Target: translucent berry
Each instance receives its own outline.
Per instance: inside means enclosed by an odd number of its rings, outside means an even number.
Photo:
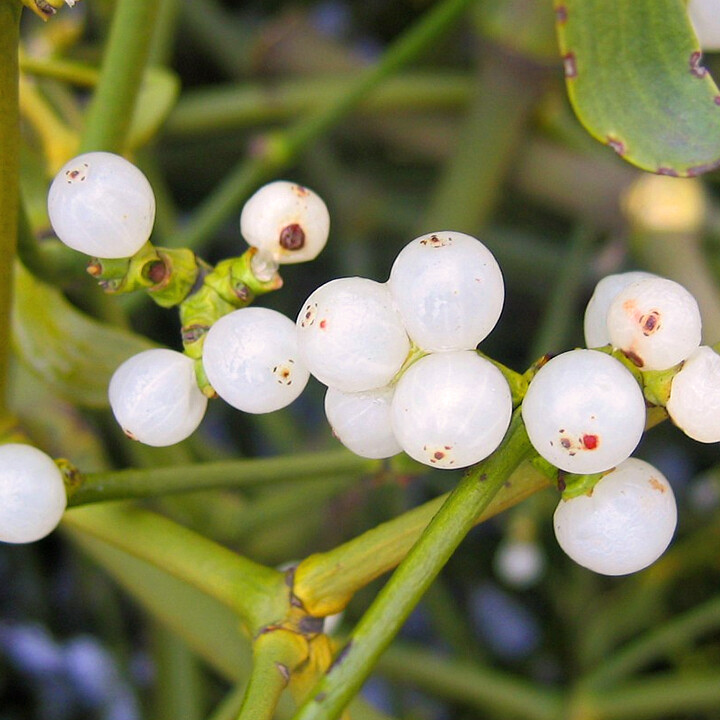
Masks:
[[[501,442],[509,425],[512,410],[510,391],[506,380],[496,367],[473,351],[454,351],[427,355],[418,360],[404,372],[397,384],[392,404],[392,419],[395,435],[404,451],[413,458],[432,467],[447,469],[462,468],[480,461],[492,453]]]
[[[207,399],[199,389],[196,380],[193,360],[181,353],[169,349],[159,348],[145,351],[133,356],[120,365],[111,378],[109,389],[109,401],[115,417],[127,436],[144,444],[154,446],[168,446],[184,440],[192,434],[201,422],[206,409]]]
[[[540,580],[545,568],[545,557],[542,549],[537,542],[514,540],[505,540],[498,546],[493,563],[496,575],[508,585],[520,589],[529,588]]]
[[[632,283],[642,279],[656,277],[650,273],[639,271],[633,271],[624,273],[610,275],[603,278],[598,282],[586,308],[584,319],[584,330],[586,346],[590,348],[600,347],[610,343],[610,338],[607,326],[607,315],[610,305],[618,293]]]
[[[132,256],[148,241],[152,230],[155,214],[155,198],[148,180],[138,168],[120,156],[105,152],[91,152],[79,156],[70,161],[59,171],[50,188],[48,200],[49,217],[56,235],[67,246],[91,256],[105,258],[122,258]]]
[[[260,188],[246,203],[241,212],[240,225],[241,233],[248,244],[273,257],[280,264],[298,263],[314,259],[324,247],[328,239],[330,220],[327,208],[322,199],[310,189],[287,181],[275,181]]]
[[[203,365],[209,381],[220,397],[237,409],[250,413],[268,413],[287,406],[301,394],[309,378],[309,372],[298,356],[296,325],[283,314],[267,308],[251,307],[234,311],[215,322],[207,334],[203,349]]]
[[[410,349],[410,342],[386,285],[364,278],[352,277],[333,280],[317,289],[302,306],[297,322],[300,353],[311,373],[324,384],[346,392],[360,392],[388,385],[402,365]]]
[[[705,443],[720,442],[720,356],[710,347],[702,346],[684,362],[682,367],[672,380],[671,393],[666,408],[674,423],[693,439]]]
[[[652,277],[633,282],[618,293],[610,304],[607,319],[607,325],[611,343],[623,351],[641,370],[663,370],[674,366],[689,356],[699,347],[701,340],[701,318],[697,303],[692,295],[680,284],[664,278]]]
[[[0,446],[0,541],[11,543],[27,543],[36,541],[51,533],[60,521],[65,510],[67,501],[62,474],[52,459],[45,453],[31,446],[22,444],[6,444]]]
[[[554,466],[573,473],[586,474],[606,471],[628,458],[638,444],[643,432],[646,414],[642,392],[632,375],[623,365],[611,356],[598,351],[578,349],[556,356],[541,368],[531,382],[522,405],[522,414],[530,440],[539,454]]]
[[[651,464],[631,457],[602,478],[590,493],[567,500],[561,500],[554,514],[555,535],[562,550],[579,564],[595,572],[612,576],[629,574],[644,569],[661,556],[673,537],[677,520],[677,511],[673,491],[666,478]]]
[[[421,236],[410,243],[399,253],[393,265],[388,284],[409,335],[420,348],[429,351],[438,351],[472,349],[491,332],[499,318],[504,303],[504,284],[499,266],[491,252],[477,238],[458,232],[438,232]]]
[[[394,392],[392,386],[358,393],[346,393],[329,387],[325,396],[325,412],[334,434],[343,445],[359,456],[378,459],[390,457],[402,451],[394,435],[391,420],[391,403]]]

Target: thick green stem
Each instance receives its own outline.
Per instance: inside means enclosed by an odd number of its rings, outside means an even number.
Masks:
[[[347,474],[371,474],[380,470],[382,466],[381,461],[369,460],[357,456],[345,450],[279,457],[225,461],[144,469],[138,468],[89,474],[82,477],[80,485],[68,501],[70,506],[113,500],[152,497],[170,494],[210,489],[246,487],[261,484]]]
[[[394,682],[413,685],[443,698],[467,705],[480,711],[520,717],[526,720],[557,720],[562,706],[560,694],[495,669],[467,662],[460,662],[440,657],[437,653],[424,649],[393,645],[378,662],[377,669],[379,673]]]
[[[384,650],[388,646],[426,590],[475,522],[513,472],[532,450],[518,409],[515,414],[506,438],[494,454],[468,472],[448,498],[355,628],[347,644],[296,715],[296,720],[330,720],[337,717],[360,688]]]
[[[72,509],[65,514],[64,523],[73,530],[102,540],[158,567],[218,600],[238,613],[251,633],[256,633],[267,624],[281,620],[287,609],[287,597],[283,574],[253,562],[159,515],[137,508],[109,503],[103,505]]]
[[[473,0],[444,0],[432,8],[419,22],[399,38],[383,55],[380,61],[357,78],[341,96],[285,131],[267,139],[264,148],[254,157],[240,162],[217,187],[211,196],[197,209],[191,222],[185,229],[179,241],[182,246],[195,247],[203,239],[212,234],[231,214],[235,213],[242,200],[261,182],[293,160],[316,139],[321,136],[357,107],[360,102],[378,85],[432,45],[443,32],[466,10]]]
[[[118,0],[103,60],[99,81],[86,115],[80,152],[99,150],[122,153],[150,50],[159,0]]]
[[[0,425],[8,414],[7,404],[8,376],[10,349],[9,335],[13,284],[13,265],[16,251],[19,196],[19,161],[20,141],[18,85],[18,58],[19,24],[22,5],[16,0],[0,0],[0,128],[0,170],[0,327],[4,328],[5,336],[0,345]]]

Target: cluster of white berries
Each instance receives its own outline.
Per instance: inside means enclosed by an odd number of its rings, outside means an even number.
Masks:
[[[456,232],[438,232],[417,237],[402,250],[394,262],[387,284],[359,277],[336,279],[318,288],[304,303],[297,320],[299,353],[312,374],[327,386],[325,412],[337,438],[355,453],[370,458],[385,458],[404,450],[408,455],[432,467],[448,469],[461,468],[478,462],[497,449],[508,427],[512,410],[511,395],[506,379],[492,363],[475,353],[476,346],[494,329],[504,301],[504,286],[499,266],[487,248],[476,238]],[[416,353],[421,356],[396,377]]]

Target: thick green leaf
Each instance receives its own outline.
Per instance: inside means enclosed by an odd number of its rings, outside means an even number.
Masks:
[[[701,61],[700,49],[687,17],[684,0],[555,0],[556,21],[569,96],[579,119],[593,136],[611,147],[627,161],[651,172],[682,176],[698,175],[720,166],[720,91]]]
[[[180,89],[179,77],[165,68],[153,67],[147,70],[144,76],[130,126],[127,143],[129,148],[135,149],[145,144],[154,137],[176,103]]]
[[[15,294],[13,312],[13,338],[15,350],[23,364],[40,376],[59,394],[78,404],[90,407],[107,407],[107,387],[112,373],[126,358],[154,346],[150,341],[138,335],[106,325],[86,315],[69,303],[58,290],[37,280],[18,263],[15,275]]]

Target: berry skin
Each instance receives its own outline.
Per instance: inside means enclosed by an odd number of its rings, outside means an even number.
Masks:
[[[547,362],[534,377],[523,400],[522,414],[531,443],[540,455],[553,465],[568,472],[586,474],[606,471],[628,458],[638,444],[644,429],[646,413],[642,392],[631,374],[619,361],[604,353],[593,350],[576,349],[559,355]]]
[[[650,464],[635,458],[630,458],[602,478],[590,493],[567,500],[561,500],[554,514],[555,535],[563,551],[579,564],[597,573],[614,576],[632,573],[644,569],[660,557],[671,541],[677,523],[677,509],[672,489],[665,477]]]
[[[280,264],[298,263],[314,259],[323,249],[328,239],[330,222],[328,210],[322,199],[311,190],[300,185],[286,181],[275,181],[262,187],[247,201],[242,210],[240,220],[240,232],[249,245],[272,257]]]
[[[388,385],[402,366],[410,349],[410,342],[386,285],[365,278],[351,277],[333,280],[314,291],[301,308],[297,321],[300,355],[312,374],[325,385],[346,392],[363,392]]]
[[[420,348],[427,351],[440,351],[473,349],[492,331],[500,316],[504,299],[504,284],[499,266],[491,252],[477,238],[458,232],[438,232],[421,236],[409,243],[398,255],[393,265],[388,284],[409,335]]]
[[[309,378],[309,373],[298,354],[296,328],[291,320],[277,311],[259,307],[250,307],[234,311],[216,321],[207,334],[203,348],[203,365],[208,379],[220,397],[235,408],[248,413],[267,413],[285,407],[294,401],[303,391]]]
[[[109,387],[109,399],[112,410],[118,422],[127,436],[149,446],[168,446],[179,442],[190,436],[200,424],[207,406],[207,399],[199,389],[196,381],[193,360],[181,353],[170,349],[159,348],[145,351],[133,356],[120,365],[112,376]]]
[[[107,258],[122,258],[132,256],[148,241],[152,230],[155,214],[155,199],[151,186],[142,172],[123,157],[105,152],[92,152],[78,156],[64,165],[53,181],[48,196],[48,210],[51,223],[58,238],[69,247],[94,257]]]
[[[618,293],[634,282],[646,278],[657,277],[650,273],[639,271],[633,271],[624,273],[610,275],[601,279],[597,284],[586,308],[584,319],[584,331],[586,346],[590,348],[601,347],[610,343],[610,337],[607,327],[607,313],[612,302]]]
[[[501,442],[509,425],[512,411],[511,394],[506,380],[496,367],[473,351],[454,351],[428,355],[418,360],[405,371],[397,384],[392,402],[392,422],[396,438],[405,452],[418,461],[430,466],[445,469],[462,468],[478,462],[492,453]]]
[[[345,393],[329,387],[325,396],[325,412],[334,434],[343,445],[359,456],[374,459],[386,458],[400,453],[402,449],[394,436],[391,419],[391,404],[394,392],[391,386],[359,393]]]
[[[701,318],[697,303],[692,295],[680,284],[664,278],[652,277],[633,282],[617,294],[610,305],[607,317],[608,332],[613,346],[620,349],[642,370],[663,370],[671,368],[689,356],[699,347],[701,340]]]
[[[720,442],[720,356],[709,346],[701,346],[684,363],[682,367],[672,380],[671,393],[666,408],[673,422],[690,437],[698,442],[711,443]]]
[[[61,520],[67,504],[66,493],[62,475],[55,463],[47,454],[29,445],[11,444],[0,445],[0,541],[10,543],[27,543],[37,541],[52,532]]]

